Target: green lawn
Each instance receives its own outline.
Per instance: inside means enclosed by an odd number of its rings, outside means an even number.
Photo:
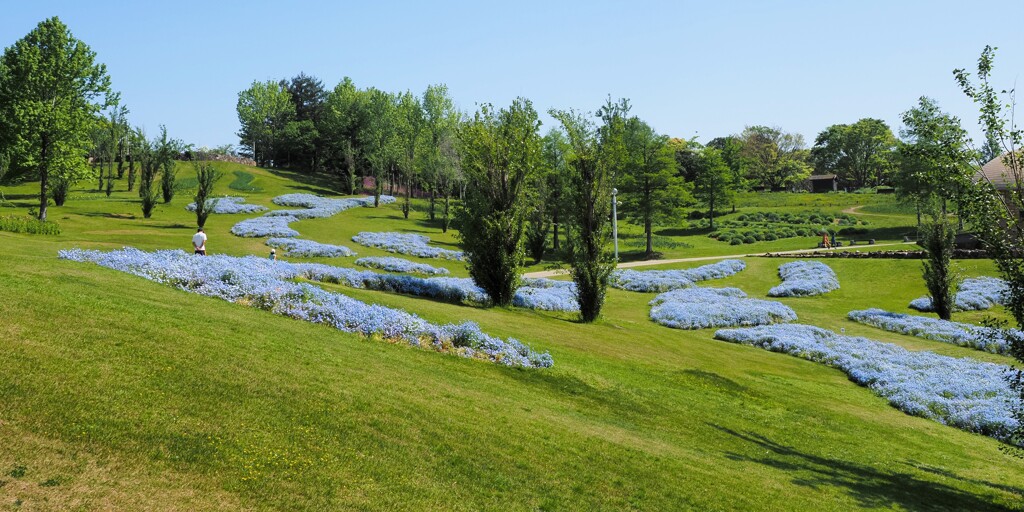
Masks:
[[[185,192],[144,221],[134,194],[120,191],[113,195],[76,190],[66,206],[49,210],[63,232],[56,236],[1,233],[3,294],[0,315],[0,510],[238,510],[350,509],[379,510],[805,510],[900,509],[998,510],[1023,508],[1024,462],[1001,453],[999,442],[901,413],[839,371],[786,355],[712,340],[712,330],[680,331],[659,326],[648,319],[649,294],[610,290],[603,319],[592,325],[577,324],[571,315],[511,309],[483,309],[373,291],[324,286],[359,299],[405,309],[433,321],[475,320],[489,334],[515,337],[554,356],[555,366],[547,370],[519,370],[368,339],[177,290],[108,269],[55,259],[61,248],[188,248],[194,222]],[[905,312],[908,301],[925,293],[917,260],[829,260],[843,287],[823,297],[783,299],[807,323],[955,356],[1010,363],[1006,357],[889,333],[845,320],[848,310],[873,307]],[[304,238],[350,246],[362,256],[387,254],[349,241],[358,230],[422,232],[444,247],[456,247],[454,232],[444,234],[420,212],[404,221],[397,207],[351,210],[334,217],[293,223]],[[913,230],[913,215],[892,207],[892,197],[854,194],[750,194],[738,211],[822,208],[832,213],[860,205],[882,205],[879,229]],[[287,192],[331,192],[330,181],[220,163],[225,173],[216,191],[273,207],[270,198]],[[808,247],[808,239],[730,247],[700,234],[665,235],[692,246],[663,251],[669,258]],[[240,216],[212,216],[207,225],[212,253],[264,255],[263,239],[240,239],[227,232]],[[752,296],[765,296],[783,259],[747,258],[748,270],[711,284],[741,287]],[[23,212],[32,206],[32,184],[1,189],[9,203],[0,214]],[[229,189],[234,169],[253,173],[252,194]],[[995,275],[990,261],[957,261],[965,275]],[[986,314],[1007,318],[1003,310],[961,314],[956,319],[976,321]],[[465,276],[465,269],[455,262],[423,260]],[[318,261],[350,266],[353,257]]]

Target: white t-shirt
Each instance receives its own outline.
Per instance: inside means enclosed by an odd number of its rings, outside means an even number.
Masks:
[[[194,246],[199,250],[205,250],[205,243],[207,239],[207,235],[203,232],[197,232],[192,239]]]

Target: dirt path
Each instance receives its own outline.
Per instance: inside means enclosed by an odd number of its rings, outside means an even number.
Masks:
[[[842,213],[861,216],[869,216],[890,217],[891,215],[880,214],[859,212],[859,209],[865,205],[858,205],[842,210]]]
[[[706,261],[759,256],[764,253],[758,253],[754,254],[739,254],[659,260],[646,260],[620,263],[615,267],[621,269],[639,267],[688,262]],[[569,269],[552,270],[533,272],[524,274],[523,277],[536,278],[544,278],[568,274]],[[812,248],[814,249],[805,249],[775,252],[771,254],[795,254],[826,250],[826,249]],[[914,244],[916,242],[894,242],[892,243],[876,244],[866,247],[878,247],[908,245]],[[866,246],[849,246],[841,248],[827,249],[831,251],[839,251],[864,248]]]

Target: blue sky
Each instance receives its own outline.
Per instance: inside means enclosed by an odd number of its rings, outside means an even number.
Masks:
[[[165,123],[171,135],[199,145],[237,144],[236,94],[255,80],[286,78],[302,72],[321,78],[329,89],[348,75],[360,86],[420,92],[430,83],[446,83],[462,110],[473,110],[479,101],[504,106],[517,96],[529,97],[541,113],[552,107],[594,110],[607,96],[631,98],[634,112],[662,133],[704,141],[760,123],[803,134],[809,144],[825,126],[877,116],[898,130],[900,114],[924,94],[936,98],[944,109],[961,117],[972,134],[977,134],[975,110],[955,86],[951,71],[958,67],[972,68],[985,44],[997,45],[996,82],[1010,89],[1024,70],[1024,1],[988,1],[982,7],[954,1],[566,2],[259,2],[181,2],[106,1],[8,2],[0,19],[0,44],[6,47],[32,29],[41,20],[55,14],[97,52],[130,110],[132,122],[153,133]]]

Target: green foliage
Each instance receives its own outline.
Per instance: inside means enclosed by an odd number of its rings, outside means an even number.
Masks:
[[[848,183],[857,188],[884,183],[891,167],[897,139],[884,121],[878,119],[864,118],[851,125],[841,124],[832,125],[819,133],[811,150],[810,157],[815,166],[815,170],[822,174],[835,173],[843,183]]]
[[[675,223],[682,218],[684,205],[691,200],[690,192],[691,188],[677,173],[675,153],[668,143],[668,137],[657,133],[648,125],[635,116],[623,122],[623,138],[626,162],[615,175],[616,183],[620,189],[623,206],[622,211],[627,219],[643,226],[648,240],[645,256],[649,258],[654,256],[652,235],[653,226]]]
[[[609,249],[611,238],[611,227],[608,221],[614,177],[624,171],[629,162],[629,150],[626,142],[629,105],[625,98],[614,104],[610,99],[596,113],[603,123],[596,129],[586,116],[573,111],[549,111],[553,117],[561,122],[569,142],[570,151],[567,155],[568,173],[565,182],[572,229],[569,233],[566,253],[576,287],[581,319],[584,323],[595,322],[603,308],[609,277],[615,266],[613,255]]]
[[[58,224],[51,221],[41,221],[35,218],[23,216],[4,215],[0,217],[0,231],[19,233],[57,235],[61,232]]]
[[[898,148],[899,168],[896,181],[898,194],[923,212],[934,216],[946,213],[948,203],[961,204],[961,196],[971,185],[975,170],[971,164],[976,154],[970,149],[968,134],[960,125],[959,119],[942,112],[935,101],[926,97],[921,97],[917,106],[903,113],[902,118],[905,126],[901,131],[902,142]]]
[[[195,210],[197,222],[197,227],[203,228],[208,217],[213,207],[215,207],[215,201],[208,205],[207,201],[212,195],[214,185],[223,175],[213,167],[209,161],[193,161],[193,167],[196,173],[196,179],[198,183],[196,195],[194,196]]]
[[[281,149],[285,128],[295,116],[295,107],[287,87],[278,82],[270,80],[264,82],[254,81],[248,89],[239,92],[236,108],[241,128],[238,134],[243,148],[248,148],[257,164],[264,165],[271,163],[275,153]]]
[[[530,187],[541,168],[541,141],[538,131],[540,123],[530,101],[519,98],[508,108],[495,112],[491,105],[482,105],[471,120],[462,126],[460,133],[460,153],[466,178],[466,196],[458,211],[459,237],[466,253],[469,272],[477,284],[488,293],[496,305],[505,306],[511,304],[518,283],[524,257],[523,244],[524,226],[533,192]]]
[[[759,184],[767,190],[776,190],[794,186],[803,180],[810,174],[811,168],[806,162],[808,155],[802,135],[784,132],[778,127],[756,126],[747,126],[739,136],[741,143],[741,154],[751,181]]]
[[[720,208],[731,202],[737,187],[734,181],[736,175],[728,165],[723,157],[721,151],[713,147],[706,147],[701,153],[699,161],[700,165],[694,181],[693,196],[701,204],[707,206],[708,212],[709,227],[714,230],[714,218],[717,212],[716,207]]]
[[[264,191],[263,189],[252,185],[255,180],[255,176],[251,173],[240,170],[231,171],[236,178],[227,186],[231,189],[240,191],[256,193]]]
[[[73,36],[68,28],[56,16],[43,21],[27,35],[5,50],[0,65],[0,142],[9,141],[11,161],[16,168],[36,170],[40,181],[39,220],[46,219],[51,174],[70,183],[88,175],[86,159],[90,131],[97,121],[99,111],[117,102],[117,95],[111,92],[110,81],[104,65],[95,63],[95,53],[84,43]]]
[[[924,280],[930,296],[935,311],[941,319],[950,321],[960,280],[956,272],[952,269],[951,263],[954,246],[955,230],[947,221],[940,219],[925,225],[922,230],[922,244],[925,251],[926,257],[922,264]]]

